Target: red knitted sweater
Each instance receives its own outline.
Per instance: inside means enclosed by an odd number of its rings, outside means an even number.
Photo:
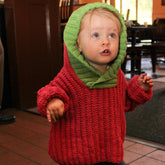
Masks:
[[[81,80],[77,76],[71,66],[67,54],[65,57],[65,62],[64,66],[58,75],[47,85],[39,90],[37,102],[38,110],[43,116],[46,116],[46,105],[52,98],[57,97],[63,100],[65,104],[65,112],[62,118],[59,119],[56,123],[52,123],[51,127],[49,143],[49,153],[52,159],[61,164],[72,165],[90,165],[99,162],[121,162],[123,159],[123,144],[126,130],[125,111],[131,111],[135,109],[138,104],[143,104],[151,98],[152,94],[152,90],[146,93],[140,87],[137,82],[137,76],[133,77],[128,84],[123,73],[120,69],[118,75],[117,85],[116,87],[100,89],[90,89],[83,84]]]

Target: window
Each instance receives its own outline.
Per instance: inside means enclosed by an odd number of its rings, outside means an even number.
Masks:
[[[147,24],[152,24],[152,12],[153,0],[116,0],[116,4],[115,5],[116,7],[123,16],[125,20],[126,19],[128,10],[129,8],[129,18],[127,19],[132,20],[137,20],[138,23],[143,24],[145,23],[143,22],[147,22]]]

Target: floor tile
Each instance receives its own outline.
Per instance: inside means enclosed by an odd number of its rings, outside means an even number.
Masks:
[[[18,119],[17,124],[18,125],[20,126],[22,123],[23,125],[24,126],[20,128],[21,131],[21,128],[25,131],[25,129],[28,133],[29,132],[31,131],[34,135],[34,133],[38,133],[49,136],[50,128],[50,126],[42,125],[33,121],[32,122],[32,118],[31,121],[26,120],[22,121],[19,121]]]
[[[152,153],[147,155],[147,157],[148,157],[160,160],[165,162],[165,151],[159,150],[157,150],[153,152]]]
[[[154,151],[155,150],[157,150],[155,148],[151,147],[141,144],[137,144],[139,143],[135,144],[127,148],[127,150],[138,154],[145,155],[150,153]]]
[[[44,149],[47,150],[48,148],[48,143],[49,137],[39,134],[36,134],[32,136],[25,139],[23,139],[27,142],[29,142],[29,143]]]
[[[38,162],[34,162],[28,159],[21,158],[22,159],[20,159],[14,163],[16,164],[14,165],[38,165]]]
[[[1,144],[1,146],[2,146],[10,151],[14,151],[13,152],[25,157],[27,157],[31,156],[37,152],[42,152],[43,150],[38,147],[35,146],[31,144],[18,139],[17,140],[7,143]]]
[[[12,111],[16,117],[16,122],[11,124],[5,125],[0,125],[0,165],[54,165],[58,165],[49,157],[48,152],[48,147],[49,131],[50,125],[45,118],[41,117],[41,116],[17,110],[18,111]],[[127,137],[124,143],[124,158],[125,162],[129,165],[148,165],[147,162],[150,165],[165,165],[164,156],[165,151],[159,150],[155,147],[150,147],[141,143],[137,141],[131,141],[129,136],[129,140]]]
[[[11,165],[15,164],[15,162],[23,158],[17,154],[11,152],[7,152],[7,153],[0,155],[0,164],[3,165]]]
[[[142,155],[132,152],[125,150],[124,153],[124,160],[126,164],[127,164],[136,160],[141,157],[142,157]]]
[[[155,81],[165,82],[165,63],[159,63],[159,65],[156,65],[156,71],[154,74],[152,71],[152,67],[151,58],[149,57],[145,57],[143,56],[141,60],[141,69],[142,71],[147,73],[148,75],[153,77],[154,78],[154,82]],[[127,62],[126,69],[129,70],[130,70],[130,66],[131,64],[130,60],[128,61]],[[124,75],[128,78],[131,78],[131,74],[126,74]]]
[[[8,152],[8,150],[0,146],[0,157],[3,153],[4,154]]]
[[[37,153],[30,157],[30,159],[34,161],[40,163],[38,164],[48,165],[46,164],[54,163],[54,161],[49,157],[51,156],[49,156],[47,151],[43,152],[41,152]]]
[[[124,142],[124,148],[126,148],[133,145],[134,144],[136,143],[126,140]]]
[[[157,160],[155,160],[151,158],[146,157],[142,157],[144,158],[138,159],[138,160],[134,162],[129,164],[130,165],[165,165],[165,163]]]
[[[11,135],[10,135],[5,132],[0,131],[0,144],[7,142],[9,142],[13,140],[15,139],[13,138],[17,139]]]
[[[30,136],[35,134],[35,132],[30,131],[32,130],[26,129],[25,128],[21,126],[21,128],[19,125],[19,127],[14,123],[12,124],[6,125],[2,125],[0,129],[0,130],[4,132],[8,132],[9,134],[9,135],[19,138],[21,137],[22,139]],[[25,123],[23,122],[20,124],[22,125]]]

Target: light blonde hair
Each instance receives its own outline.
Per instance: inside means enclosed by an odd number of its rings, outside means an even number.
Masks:
[[[86,19],[88,19],[87,16],[91,16],[89,18],[89,22],[94,14],[97,15],[101,16],[99,15],[109,18],[115,22],[116,22],[119,29],[119,36],[121,32],[121,25],[120,21],[118,17],[118,14],[116,12],[108,10],[107,8],[94,8],[96,9],[89,10],[83,17],[81,21],[81,24],[79,32],[80,33],[83,28],[86,24]]]

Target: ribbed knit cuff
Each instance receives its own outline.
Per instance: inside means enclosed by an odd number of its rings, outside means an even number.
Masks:
[[[49,101],[50,101],[54,98],[58,98],[62,100],[64,103],[64,113],[66,112],[69,107],[69,98],[67,94],[66,95],[65,91],[59,88],[55,87],[47,87],[46,91],[44,88],[46,87],[41,88],[38,92],[37,103],[37,108],[39,112],[40,112],[42,116],[46,116],[46,107]]]
[[[142,89],[138,83],[137,80],[139,76],[137,75],[138,76],[134,76],[130,81],[128,85],[128,87],[127,91],[130,98],[135,101],[139,104],[143,104],[145,103],[152,98],[152,89],[151,87],[149,91],[147,91],[147,92]]]

